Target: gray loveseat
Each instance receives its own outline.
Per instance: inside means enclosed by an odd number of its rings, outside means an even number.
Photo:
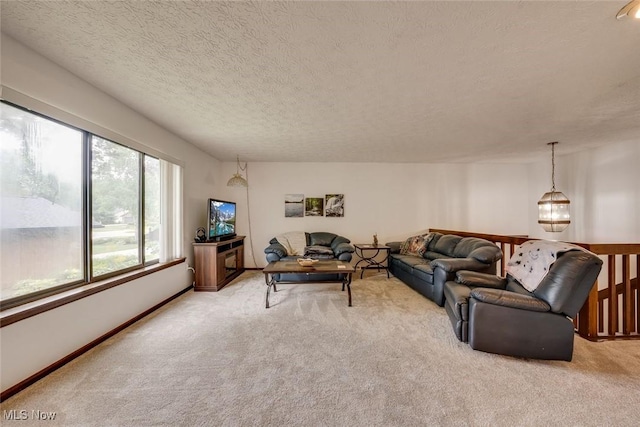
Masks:
[[[305,253],[298,255],[288,255],[287,250],[275,237],[269,241],[269,246],[264,250],[267,262],[282,261],[295,261],[299,258],[304,257],[323,260],[338,260],[350,262],[353,256],[354,248],[350,243],[350,239],[328,232],[305,232],[306,244]],[[276,282],[324,281],[338,281],[342,280],[342,274],[317,274],[310,276],[306,274],[277,274],[273,276]]]
[[[462,237],[455,235],[434,232],[427,235],[427,244],[422,255],[400,254],[402,242],[391,242],[386,245],[391,247],[391,253],[389,259],[389,271],[395,276],[414,289],[440,306],[444,306],[444,284],[450,280],[454,280],[457,271],[462,270],[475,271],[492,274],[496,274],[496,262],[502,258],[503,252],[493,243],[483,239],[471,237]]]

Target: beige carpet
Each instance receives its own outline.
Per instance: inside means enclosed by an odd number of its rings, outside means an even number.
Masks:
[[[347,297],[338,284],[287,285],[271,296],[271,309],[264,309],[265,284],[261,272],[248,272],[219,292],[186,294],[2,404],[2,411],[16,410],[56,412],[55,421],[2,421],[2,425],[121,426],[163,425],[200,426],[413,426],[434,425],[487,426],[572,426],[638,426],[640,397],[640,341],[592,343],[576,337],[573,363],[516,359],[474,351],[456,339],[444,310],[395,279],[373,272],[352,284],[354,307],[347,307]]]

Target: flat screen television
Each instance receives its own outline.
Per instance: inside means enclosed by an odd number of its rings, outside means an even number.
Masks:
[[[207,236],[209,241],[219,241],[234,237],[236,234],[236,204],[233,202],[224,201],[216,199],[208,199],[208,221]]]

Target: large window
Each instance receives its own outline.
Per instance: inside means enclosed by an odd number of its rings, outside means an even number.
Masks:
[[[83,136],[82,132],[2,103],[0,112],[1,168],[0,186],[1,206],[0,222],[1,244],[1,271],[0,298],[4,300],[83,280],[85,276],[83,256],[83,162]]]
[[[4,308],[32,300],[159,261],[162,243],[160,231],[162,180],[159,159],[83,130],[74,128],[3,102],[0,106],[1,170],[0,186],[1,206],[0,302]]]
[[[92,222],[92,275],[95,277],[141,264],[139,245],[140,226],[139,222],[140,208],[140,160],[141,154],[136,151],[93,135],[91,144]]]
[[[161,188],[160,171],[160,164],[159,159],[144,155],[144,218],[144,253],[146,262],[154,261],[159,259],[160,249],[160,192]]]

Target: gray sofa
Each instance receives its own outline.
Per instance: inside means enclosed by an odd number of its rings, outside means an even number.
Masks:
[[[269,246],[264,250],[267,262],[282,261],[295,261],[299,258],[304,257],[323,260],[330,260],[334,259],[343,261],[350,262],[353,256],[354,248],[350,243],[350,239],[328,232],[306,232],[305,234],[307,247],[303,255],[289,256],[285,248],[275,237],[269,241]],[[311,276],[306,274],[277,274],[273,276],[277,282],[326,281],[341,281],[343,274],[316,274]]]
[[[464,270],[495,274],[496,270],[496,262],[502,258],[503,253],[495,244],[484,239],[445,234],[435,232],[430,234],[428,238],[429,242],[422,256],[405,254],[400,253],[402,242],[391,242],[386,245],[391,247],[389,259],[389,271],[396,277],[414,289],[440,306],[444,306],[444,284],[450,280],[454,280],[457,271]]]

